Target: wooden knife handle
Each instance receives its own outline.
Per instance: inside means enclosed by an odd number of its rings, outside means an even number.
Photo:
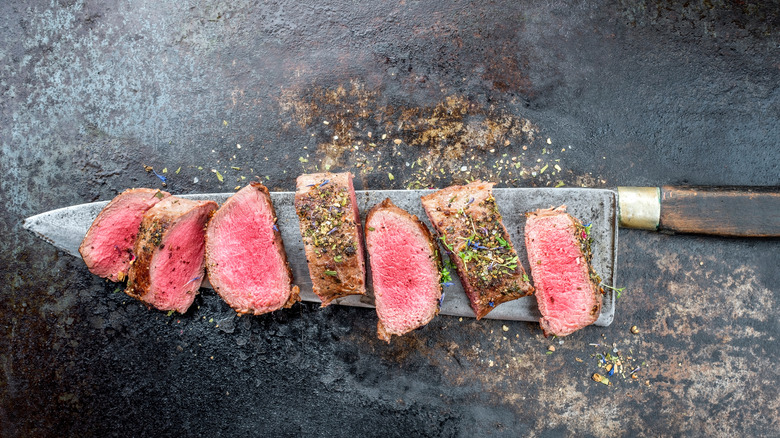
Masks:
[[[660,190],[660,217],[658,229],[683,233],[697,233],[727,236],[767,237],[780,237],[780,187],[680,187],[662,186]]]

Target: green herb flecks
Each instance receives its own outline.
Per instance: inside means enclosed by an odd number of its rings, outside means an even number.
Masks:
[[[337,276],[337,272],[335,271],[330,270],[326,270],[325,273],[326,275],[331,276]]]
[[[602,287],[607,288],[613,290],[617,292],[617,298],[620,298],[622,294],[622,293],[625,289],[625,287],[621,288],[615,288],[615,287],[603,284],[601,284]]]
[[[455,217],[461,224],[457,233],[454,228],[447,230],[447,236],[439,236],[442,242],[451,254],[461,259],[463,270],[470,279],[484,287],[488,287],[498,285],[506,278],[516,274],[518,266],[518,258],[509,241],[509,237],[500,222],[501,218],[493,196],[476,203],[473,197],[461,208],[456,210]],[[472,206],[480,208],[469,210]]]
[[[307,191],[296,204],[296,208],[300,217],[304,219],[303,239],[304,243],[315,247],[315,253],[318,257],[327,256],[334,257],[335,261],[340,262],[357,254],[357,245],[354,239],[356,228],[349,199],[350,195],[345,187],[331,184],[329,179],[325,179],[309,185]]]
[[[449,286],[453,284],[452,277],[452,272],[455,268],[455,267],[450,260],[446,260],[442,265],[440,272],[441,282],[442,285]]]
[[[589,276],[591,281],[595,284],[601,284],[601,277],[596,273],[591,264],[592,256],[592,246],[593,241],[591,234],[592,222],[586,225],[576,222],[575,225],[575,237],[579,240],[582,252],[585,258],[585,261],[589,268]]]

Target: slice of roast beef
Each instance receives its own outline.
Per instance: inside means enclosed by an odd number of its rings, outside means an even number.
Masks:
[[[276,214],[267,188],[258,181],[245,187],[230,197],[213,216],[206,229],[206,266],[210,283],[221,297],[238,312],[258,315],[290,306],[300,300],[298,287],[292,285],[292,273],[287,261],[281,234],[276,224]]]
[[[322,300],[322,307],[327,306],[334,299],[349,295],[365,294],[365,266],[360,219],[352,181],[353,175],[349,173],[320,173],[300,175],[297,179],[297,189],[295,197],[295,206],[300,222],[300,228],[314,293]]]
[[[566,207],[562,206],[554,209],[542,209],[526,214],[525,241],[536,291],[536,297],[541,315],[540,323],[545,335],[565,336],[594,322],[598,318],[602,303],[601,280],[591,267],[591,252],[588,231],[579,220],[566,213]]]
[[[438,312],[442,292],[441,287],[440,260],[437,247],[426,225],[415,216],[396,206],[388,198],[375,206],[369,211],[366,221],[366,246],[369,257],[378,322],[377,327],[379,339],[390,341],[391,335],[402,335],[429,323]]]
[[[207,221],[218,206],[214,201],[195,201],[171,196],[164,199],[147,211],[143,218],[134,247],[135,260],[130,268],[126,293],[160,310],[173,310],[183,313],[190,307],[201,284],[204,274],[205,229]]]
[[[422,197],[422,204],[439,238],[449,253],[477,318],[482,318],[499,304],[531,294],[533,289],[513,247],[508,233],[503,224],[492,190],[494,183],[476,181],[464,186],[452,186]]]
[[[159,190],[143,188],[125,190],[108,203],[94,220],[80,246],[79,251],[89,270],[94,274],[112,281],[124,281],[127,275],[130,264],[134,257],[133,252],[133,247],[144,213],[170,194]]]

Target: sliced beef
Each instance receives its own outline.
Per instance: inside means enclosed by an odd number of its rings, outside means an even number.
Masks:
[[[440,260],[436,245],[426,225],[415,216],[396,206],[388,198],[370,210],[366,220],[366,247],[369,255],[378,321],[378,337],[389,342],[391,335],[401,335],[427,324],[438,312],[442,292],[441,287]]]
[[[531,294],[533,289],[513,247],[492,193],[493,183],[476,181],[464,186],[452,186],[422,197],[422,204],[439,238],[450,255],[478,320],[499,304]]]
[[[112,281],[124,281],[127,275],[130,264],[134,258],[133,247],[143,215],[162,199],[168,197],[169,193],[153,189],[139,188],[124,191],[107,204],[93,222],[80,246],[79,251],[89,270],[94,274]]]
[[[230,197],[213,216],[206,229],[206,263],[209,281],[216,291],[229,305],[240,313],[262,314],[290,306],[300,300],[298,287],[292,285],[292,273],[288,264],[280,232],[276,224],[276,214],[267,188],[262,183],[252,183]]]
[[[591,267],[591,252],[588,231],[579,220],[566,213],[566,206],[553,209],[544,209],[526,214],[525,241],[536,291],[536,297],[541,315],[540,324],[546,335],[565,336],[594,322],[598,318],[602,303],[601,280]]]
[[[362,239],[362,232],[351,173],[321,173],[301,175],[297,179],[297,189],[295,197],[295,206],[300,222],[300,227],[314,293],[322,300],[322,307],[326,306],[334,299],[353,294],[365,294],[365,266]]]
[[[129,271],[129,279],[126,293],[161,310],[175,310],[181,313],[185,313],[193,301],[202,281],[204,273],[205,228],[208,220],[218,206],[214,201],[195,201],[171,196],[162,200],[146,212],[141,223],[138,236],[134,246],[136,258]]]

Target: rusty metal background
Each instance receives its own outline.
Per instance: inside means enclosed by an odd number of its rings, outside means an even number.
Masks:
[[[544,339],[536,324],[438,317],[426,328],[387,344],[375,339],[375,315],[364,309],[306,304],[269,316],[236,318],[213,293],[204,292],[187,315],[172,317],[147,309],[94,276],[77,260],[22,230],[22,219],[45,210],[106,199],[131,186],[161,187],[161,181],[145,165],[167,179],[167,189],[177,193],[226,193],[258,176],[274,191],[292,191],[297,174],[324,169],[353,171],[358,190],[437,188],[476,177],[498,181],[501,187],[612,187],[620,185],[780,185],[780,35],[780,6],[776,1],[544,1],[446,2],[386,1],[338,2],[185,0],[181,1],[11,0],[0,3],[0,281],[0,436],[216,436],[239,435],[296,436],[772,436],[780,428],[778,326],[778,241],[667,235],[620,230],[617,278],[623,290],[612,326],[587,328],[563,339]],[[612,387],[591,381],[602,355],[617,348],[640,366],[637,380],[612,376]]]

